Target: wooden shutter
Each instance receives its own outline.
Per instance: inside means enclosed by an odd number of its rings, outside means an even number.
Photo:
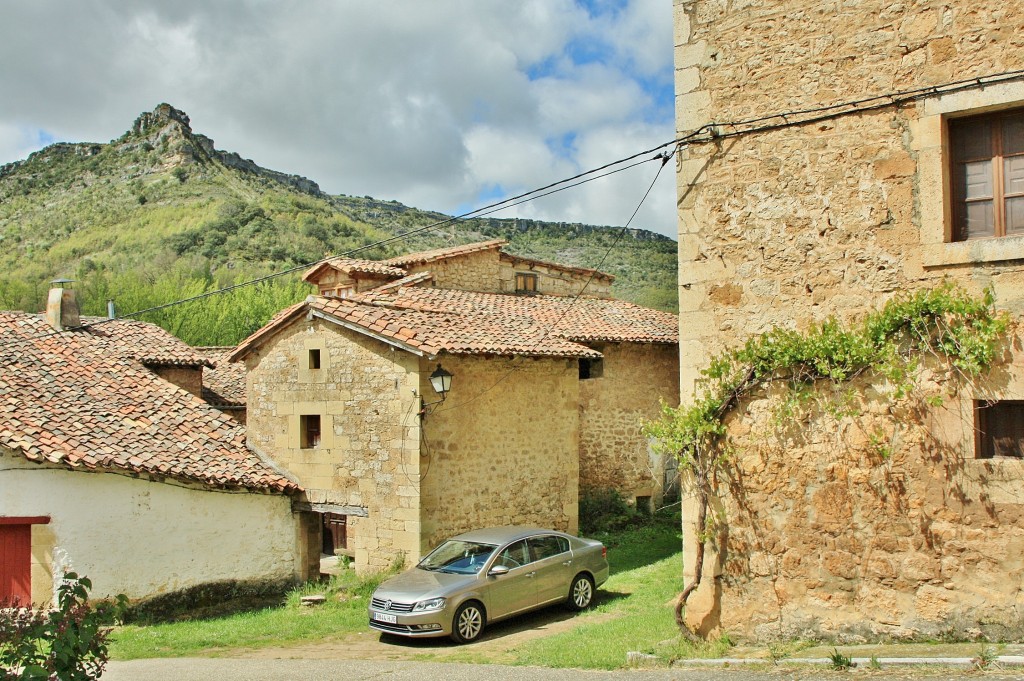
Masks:
[[[17,604],[24,606],[31,604],[31,524],[0,524],[0,605]]]

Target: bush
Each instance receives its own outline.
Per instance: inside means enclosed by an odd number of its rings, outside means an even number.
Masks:
[[[91,588],[91,580],[69,571],[58,588],[58,607],[54,610],[33,607],[7,609],[0,618],[0,681],[58,680],[63,681],[91,681],[100,677],[108,661],[107,640],[110,626],[114,624],[126,601],[122,594],[115,603],[103,602],[94,607],[88,603],[88,592]]]
[[[585,535],[592,535],[605,532],[610,532],[627,528],[642,523],[647,516],[641,513],[614,489],[600,489],[586,491],[581,494],[579,504],[579,520],[581,533]]]

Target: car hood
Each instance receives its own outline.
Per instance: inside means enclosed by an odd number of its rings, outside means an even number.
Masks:
[[[389,599],[409,603],[436,597],[445,596],[454,591],[460,590],[469,586],[477,581],[478,575],[453,574],[414,568],[387,580],[378,587],[372,595],[376,598]]]

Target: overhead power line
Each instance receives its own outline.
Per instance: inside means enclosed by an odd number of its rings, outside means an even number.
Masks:
[[[1024,79],[1024,70],[1014,70],[945,83],[872,96],[814,108],[795,109],[737,121],[707,123],[680,137],[573,176],[488,205],[393,236],[309,263],[291,267],[268,275],[190,297],[121,315],[114,319],[129,319],[254,285],[312,267],[338,257],[348,257],[369,249],[395,242],[423,232],[439,228],[457,221],[481,217],[538,198],[569,189],[662,157],[661,152],[671,147],[712,143],[720,140],[783,129],[901,105],[923,99]],[[115,320],[101,320],[79,328],[85,328]],[[608,170],[642,158],[642,160],[625,167]]]

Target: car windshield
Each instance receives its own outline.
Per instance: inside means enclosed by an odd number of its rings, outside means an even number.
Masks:
[[[417,567],[425,570],[463,574],[475,574],[482,568],[497,547],[494,545],[453,540],[448,540],[422,559]]]

